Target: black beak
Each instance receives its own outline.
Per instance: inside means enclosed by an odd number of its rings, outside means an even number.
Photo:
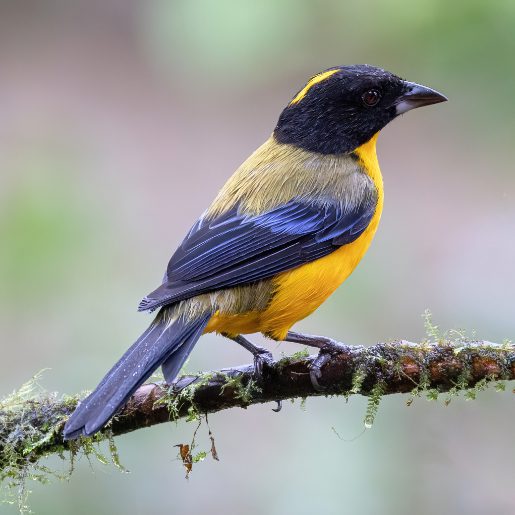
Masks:
[[[405,88],[405,92],[399,97],[395,103],[396,115],[402,114],[412,109],[447,101],[448,99],[443,95],[437,91],[432,89],[415,83],[404,81]]]

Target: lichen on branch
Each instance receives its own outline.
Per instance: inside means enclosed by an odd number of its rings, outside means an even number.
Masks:
[[[27,478],[44,480],[49,472],[40,462],[41,458],[55,452],[64,458],[66,453],[70,453],[72,466],[77,454],[95,455],[101,462],[111,461],[120,466],[113,437],[156,424],[178,419],[199,420],[202,415],[236,407],[244,408],[255,404],[322,395],[341,395],[346,397],[357,394],[368,396],[369,401],[364,420],[365,426],[370,427],[376,417],[382,395],[398,393],[410,394],[407,404],[423,394],[432,401],[442,393],[446,393],[445,404],[461,392],[470,400],[492,383],[499,390],[505,389],[505,381],[515,380],[515,345],[509,341],[499,344],[483,341],[468,341],[460,336],[448,340],[448,335],[439,336],[435,325],[427,332],[438,337],[438,341],[417,344],[404,341],[377,344],[369,347],[343,345],[340,351],[332,353],[328,362],[322,367],[319,382],[325,389],[322,393],[314,389],[310,379],[310,367],[315,357],[302,352],[264,366],[262,378],[255,378],[252,364],[213,372],[183,376],[172,386],[161,383],[145,384],[139,388],[105,430],[92,437],[70,442],[62,441],[62,427],[81,396],[62,397],[44,392],[38,387],[37,378],[0,402],[0,481],[22,490]],[[109,439],[109,460],[98,448],[97,443]]]

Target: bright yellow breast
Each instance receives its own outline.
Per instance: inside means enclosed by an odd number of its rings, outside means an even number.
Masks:
[[[362,258],[370,244],[376,231],[382,212],[384,196],[382,178],[376,154],[376,136],[356,151],[364,168],[373,180],[378,192],[378,201],[376,211],[369,225],[362,235],[353,242],[343,246],[329,255],[291,271],[280,274],[275,280],[277,288],[271,303],[261,317],[261,331],[270,334],[275,338],[280,339],[284,338],[291,325],[309,315],[321,305],[349,276]]]

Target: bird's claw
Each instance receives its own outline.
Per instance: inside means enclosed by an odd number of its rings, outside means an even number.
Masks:
[[[270,366],[273,362],[273,357],[271,353],[263,348],[259,348],[258,352],[254,353],[254,376],[259,379],[263,379],[263,372],[265,367]]]
[[[276,400],[277,406],[276,408],[272,408],[272,412],[273,411],[277,413],[281,411],[282,407],[282,401],[280,400]]]
[[[330,342],[323,346],[320,350],[317,356],[311,364],[309,368],[310,370],[310,380],[315,391],[322,392],[326,390],[326,387],[320,384],[319,380],[322,375],[321,370],[324,365],[331,360],[332,357],[342,351],[343,347],[342,345],[335,342]]]

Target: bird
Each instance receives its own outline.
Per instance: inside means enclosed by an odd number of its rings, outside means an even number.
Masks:
[[[323,356],[337,344],[328,338],[321,347],[320,339],[292,331],[292,326],[312,313],[347,279],[368,249],[380,221],[384,200],[383,181],[376,153],[376,141],[381,130],[398,116],[416,108],[446,101],[446,97],[434,89],[406,80],[381,68],[369,65],[345,65],[330,68],[311,77],[286,105],[270,137],[241,164],[195,223],[170,259],[161,285],[141,301],[139,311],[158,311],[151,324],[105,376],[95,390],[79,404],[66,422],[63,433],[66,440],[92,435],[103,428],[135,391],[160,365],[167,384],[172,384],[202,334],[215,332],[235,341],[254,354],[255,372],[259,374],[271,357],[270,352],[249,342],[245,335],[259,333],[274,340],[296,342],[319,347],[318,370],[323,362]],[[311,379],[315,388],[318,371],[316,365]]]

